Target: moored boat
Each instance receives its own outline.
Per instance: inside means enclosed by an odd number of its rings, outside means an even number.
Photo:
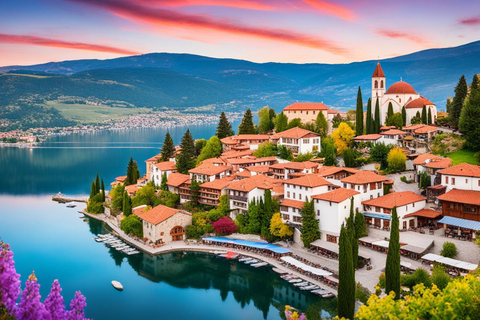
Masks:
[[[113,280],[111,283],[114,288],[120,291],[123,291],[123,285],[118,281]]]

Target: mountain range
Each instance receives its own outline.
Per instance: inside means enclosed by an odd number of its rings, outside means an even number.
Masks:
[[[357,89],[361,86],[365,103],[370,94],[371,79],[377,60],[339,64],[256,63],[243,60],[213,58],[189,54],[152,53],[142,55],[103,60],[80,60],[56,62],[26,66],[12,66],[0,67],[0,116],[24,127],[58,125],[58,121],[68,123],[59,111],[45,103],[51,101],[69,104],[84,104],[90,102],[115,107],[163,109],[182,109],[209,106],[212,111],[242,111],[249,107],[255,110],[267,104],[278,111],[294,101],[322,102],[338,110],[347,110],[355,107]],[[400,79],[411,84],[416,91],[436,104],[439,109],[443,109],[447,98],[453,95],[454,88],[461,75],[465,75],[469,82],[474,73],[480,72],[480,41],[456,47],[426,50],[380,61],[386,75],[387,87]]]

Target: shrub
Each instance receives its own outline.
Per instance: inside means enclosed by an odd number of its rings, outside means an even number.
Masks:
[[[214,222],[220,219],[225,216],[222,212],[222,211],[216,208],[211,210],[208,213],[207,218],[210,222]]]
[[[452,280],[450,276],[445,272],[445,267],[442,266],[438,264],[435,264],[432,273],[431,277],[432,283],[436,285],[440,290],[443,290]]]
[[[389,151],[387,158],[388,166],[388,170],[391,172],[400,172],[405,170],[406,162],[407,158],[406,156],[400,148],[396,147]]]
[[[103,194],[99,193],[100,194],[97,194],[92,198],[89,199],[86,210],[87,212],[95,214],[99,214],[104,212],[103,201]]]
[[[237,230],[237,226],[231,219],[227,217],[224,217],[214,222],[212,226],[214,231],[217,235],[229,235],[233,233]]]
[[[455,244],[451,242],[445,242],[442,247],[441,253],[440,254],[445,257],[452,258],[454,258],[457,254],[457,249]]]
[[[355,296],[356,300],[357,300],[365,304],[366,304],[369,297],[371,293],[367,288],[362,286],[361,283],[357,282],[356,285]]]
[[[422,283],[427,287],[431,287],[431,280],[429,274],[424,269],[420,268],[418,268],[410,275],[402,275],[401,278],[401,284],[411,289],[409,290],[412,290],[415,285]]]
[[[162,191],[159,196],[158,199],[159,204],[165,205],[165,206],[173,208],[180,202],[180,196],[177,194],[167,191]]]
[[[143,230],[142,223],[141,219],[137,216],[133,214],[129,216],[124,218],[121,222],[121,229],[127,234],[133,235],[139,237],[139,238],[143,238]]]

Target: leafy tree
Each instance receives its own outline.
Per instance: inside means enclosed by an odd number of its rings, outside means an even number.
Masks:
[[[288,122],[287,129],[289,129],[297,127],[302,127],[302,123],[300,118],[295,118],[293,119]]]
[[[117,184],[117,186],[113,189],[112,190],[110,194],[112,198],[111,207],[112,213],[116,213],[120,212],[123,208],[123,195],[125,190],[125,186],[121,184]]]
[[[321,234],[319,228],[319,224],[318,219],[315,218],[314,206],[314,202],[307,200],[304,204],[303,208],[301,209],[300,213],[302,217],[302,232],[301,239],[305,247],[310,248],[310,244],[316,240],[320,238]]]
[[[322,139],[322,155],[324,158],[324,165],[329,166],[334,166],[337,164],[336,155],[336,149],[334,144],[333,139],[329,138],[324,138],[326,139]]]
[[[216,221],[212,224],[214,231],[217,235],[229,235],[237,231],[237,225],[228,217],[223,217]]]
[[[418,111],[416,116],[415,116],[411,118],[410,122],[412,125],[415,124],[420,124],[422,123],[422,119],[421,116],[418,115],[419,114]]]
[[[206,146],[207,142],[205,139],[199,139],[195,140],[195,156],[198,157],[201,153],[201,152],[204,148]]]
[[[132,207],[134,208],[141,205],[154,206],[155,204],[156,192],[155,187],[150,184],[147,184],[138,190],[135,195],[132,199]]]
[[[175,208],[179,203],[180,201],[180,197],[178,194],[167,191],[162,191],[159,196],[158,199],[158,204],[164,205],[171,208]]]
[[[104,212],[103,201],[103,195],[99,193],[100,194],[96,194],[93,198],[89,198],[86,209],[87,212],[97,214],[102,213]]]
[[[181,153],[177,157],[177,161],[176,163],[178,172],[184,174],[188,174],[189,170],[194,168],[196,163],[195,156],[196,152],[194,140],[188,128],[186,132],[182,138],[181,147]]]
[[[243,117],[238,129],[238,134],[255,134],[257,133],[253,122],[253,117],[250,109],[247,109]]]
[[[374,120],[372,117],[372,113],[371,98],[369,98],[368,101],[367,105],[366,124],[366,134],[370,134],[374,133]]]
[[[388,154],[387,160],[388,164],[388,170],[391,172],[400,172],[405,170],[407,157],[399,147],[394,147]]]
[[[432,115],[431,108],[429,108],[428,111],[427,124],[430,125],[433,123],[432,119]]]
[[[468,88],[466,80],[464,75],[462,75],[455,89],[455,93],[450,110],[449,116],[450,116],[452,124],[457,128],[458,128],[460,118],[462,109],[466,98],[468,93]]]
[[[454,258],[457,254],[457,249],[455,244],[451,242],[445,242],[442,247],[442,249],[440,253],[443,256],[449,258]]]
[[[143,228],[141,219],[137,216],[133,214],[128,216],[121,220],[120,227],[126,234],[134,235],[140,238],[143,238]]]
[[[339,279],[338,292],[337,313],[339,318],[354,319],[355,305],[355,272],[352,254],[352,242],[348,231],[342,223],[339,242]]]
[[[169,159],[173,157],[175,152],[175,148],[173,140],[169,132],[167,131],[162,147],[161,152],[161,160],[164,161],[169,161]]]
[[[406,109],[404,105],[402,108],[402,120],[403,126],[406,126],[407,115],[406,114]]]
[[[96,194],[100,193],[100,185],[99,176],[97,172],[95,183],[95,194]]]
[[[314,155],[310,153],[306,153],[304,154],[299,154],[295,159],[294,157],[293,162],[304,162],[309,160],[313,158],[314,156]]]
[[[347,124],[342,122],[336,130],[332,133],[332,137],[334,141],[337,148],[337,154],[342,154],[344,150],[345,150],[350,147],[352,140],[355,135],[355,133]]]
[[[398,129],[401,129],[403,126],[403,121],[402,114],[400,113],[396,113],[394,114],[388,118],[387,119],[386,125],[389,126],[394,126]]]
[[[380,121],[380,113],[379,100],[377,97],[375,107],[375,118],[374,122],[375,126],[374,127],[374,132],[372,133],[379,133],[380,131],[381,124]]]
[[[198,164],[207,159],[214,158],[220,156],[222,152],[222,145],[218,137],[216,136],[212,136],[208,141],[204,148],[202,150],[200,154],[197,159]]]
[[[129,198],[128,194],[126,190],[124,191],[123,204],[123,215],[125,216],[129,216],[132,212],[132,205],[130,197]]]
[[[271,116],[270,110],[274,111],[267,106],[266,106],[259,110],[258,114],[259,120],[259,124],[258,129],[259,133],[266,133],[272,131],[274,128],[274,124],[273,119]]]
[[[284,238],[291,237],[293,234],[293,229],[282,221],[281,216],[279,212],[278,212],[273,215],[271,220],[270,223],[270,232],[275,236],[280,238]]]
[[[394,115],[393,106],[391,102],[389,102],[387,112],[386,122],[388,126],[388,122],[390,118]]]
[[[283,159],[291,161],[292,159],[293,161],[293,152],[285,146],[278,146],[278,156]]]
[[[323,138],[327,136],[328,134],[328,124],[327,119],[326,119],[324,114],[320,111],[318,115],[317,116],[315,124],[315,129],[314,131],[318,133]]]
[[[362,135],[364,131],[363,124],[363,102],[361,90],[360,86],[359,86],[357,95],[356,114],[356,135]]]
[[[418,284],[422,284],[426,287],[431,287],[431,279],[427,271],[421,268],[417,268],[411,275],[401,275],[401,285],[407,287],[411,290]]]
[[[385,272],[386,286],[386,292],[389,293],[392,291],[395,293],[395,299],[400,299],[400,254],[399,231],[399,221],[397,213],[397,209],[395,206],[392,211],[391,227],[389,245],[387,256]]]
[[[222,112],[220,116],[219,122],[217,127],[216,136],[220,139],[234,135],[234,131],[232,130],[232,126],[229,122],[225,114],[225,112]]]
[[[199,192],[200,186],[200,182],[196,181],[198,180],[193,179],[191,182],[190,186],[191,194],[191,201],[194,203],[198,204]]]
[[[349,148],[346,148],[343,153],[343,157],[345,165],[345,167],[349,167],[352,168],[356,166],[355,159],[355,153],[353,149]]]
[[[381,164],[381,168],[384,169],[388,167],[388,163],[387,158],[389,153],[391,149],[391,146],[388,146],[383,143],[378,143],[370,149],[370,159],[375,162],[377,162]]]
[[[452,279],[451,278],[446,272],[444,267],[438,264],[435,264],[432,270],[431,281],[434,284],[441,290],[442,290],[450,283]]]
[[[247,233],[256,234],[260,234],[262,225],[261,224],[261,219],[258,205],[256,203],[254,199],[249,205],[248,211],[247,216],[248,214],[248,225],[247,223],[246,229]]]
[[[368,235],[368,234],[364,217],[362,213],[357,210],[355,214],[355,236],[358,240],[359,239]]]
[[[273,198],[272,197],[271,190],[267,189],[264,194],[264,204],[262,220],[262,225],[261,234],[267,241],[272,242],[274,239],[274,237],[270,231],[270,223],[274,213],[276,209],[276,204]]]
[[[465,137],[466,141],[466,146],[476,151],[480,150],[480,139],[478,138],[480,135],[480,89],[475,88],[479,86],[475,84],[471,86],[471,90],[469,95],[465,100],[464,106],[462,110],[460,118],[459,123],[460,130]]]
[[[424,172],[420,174],[419,181],[419,188],[424,189],[425,189],[431,185],[431,179],[429,175],[425,172]]]
[[[282,111],[281,113],[276,115],[275,120],[275,132],[278,133],[286,130],[288,126],[288,118]]]
[[[125,181],[125,185],[129,185],[136,184],[140,176],[136,161],[133,161],[132,157],[131,157],[127,167],[127,176]]]
[[[354,199],[355,198],[351,197],[350,209],[350,213],[348,219],[347,217],[347,221],[346,228],[350,237],[351,244],[352,250],[352,256],[354,268],[358,268],[358,239],[356,236],[356,232],[354,222],[355,222],[354,209]]]
[[[337,114],[333,117],[332,122],[332,127],[335,128],[339,128],[337,127],[341,124],[340,123],[344,122],[344,120],[340,114]]]
[[[276,145],[270,142],[266,142],[259,145],[257,150],[253,153],[254,156],[259,157],[264,157],[277,156],[278,150]]]
[[[167,174],[165,171],[162,175],[162,177],[160,189],[166,191],[168,191],[167,180],[168,182]]]

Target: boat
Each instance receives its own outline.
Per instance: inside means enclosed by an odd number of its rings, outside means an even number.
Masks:
[[[227,251],[214,251],[214,254],[218,255],[227,254]]]
[[[309,291],[318,289],[320,288],[316,285],[310,284],[312,285],[301,287],[301,290],[309,290]]]
[[[244,263],[249,264],[253,264],[259,262],[258,260],[254,259],[247,261]]]
[[[290,280],[287,282],[292,283],[296,283],[303,282],[304,280],[296,278]]]
[[[288,274],[288,271],[284,271],[274,267],[275,268],[272,268],[273,271],[279,274]]]
[[[252,260],[254,258],[247,257],[246,258],[242,258],[238,260],[241,262],[244,262]]]
[[[297,283],[294,283],[294,286],[299,287],[301,287],[311,285],[309,282],[305,281]]]
[[[330,292],[327,292],[321,295],[323,298],[330,298],[335,296],[334,294]]]
[[[256,268],[268,265],[269,264],[265,262],[262,262],[258,263],[252,264],[250,265]]]
[[[74,208],[77,206],[74,204],[69,204],[65,206],[68,208]]]
[[[102,242],[106,240],[103,238],[92,238],[97,242]]]
[[[113,280],[115,281],[111,281],[112,286],[116,289],[120,291],[123,291],[123,285],[118,281]]]

